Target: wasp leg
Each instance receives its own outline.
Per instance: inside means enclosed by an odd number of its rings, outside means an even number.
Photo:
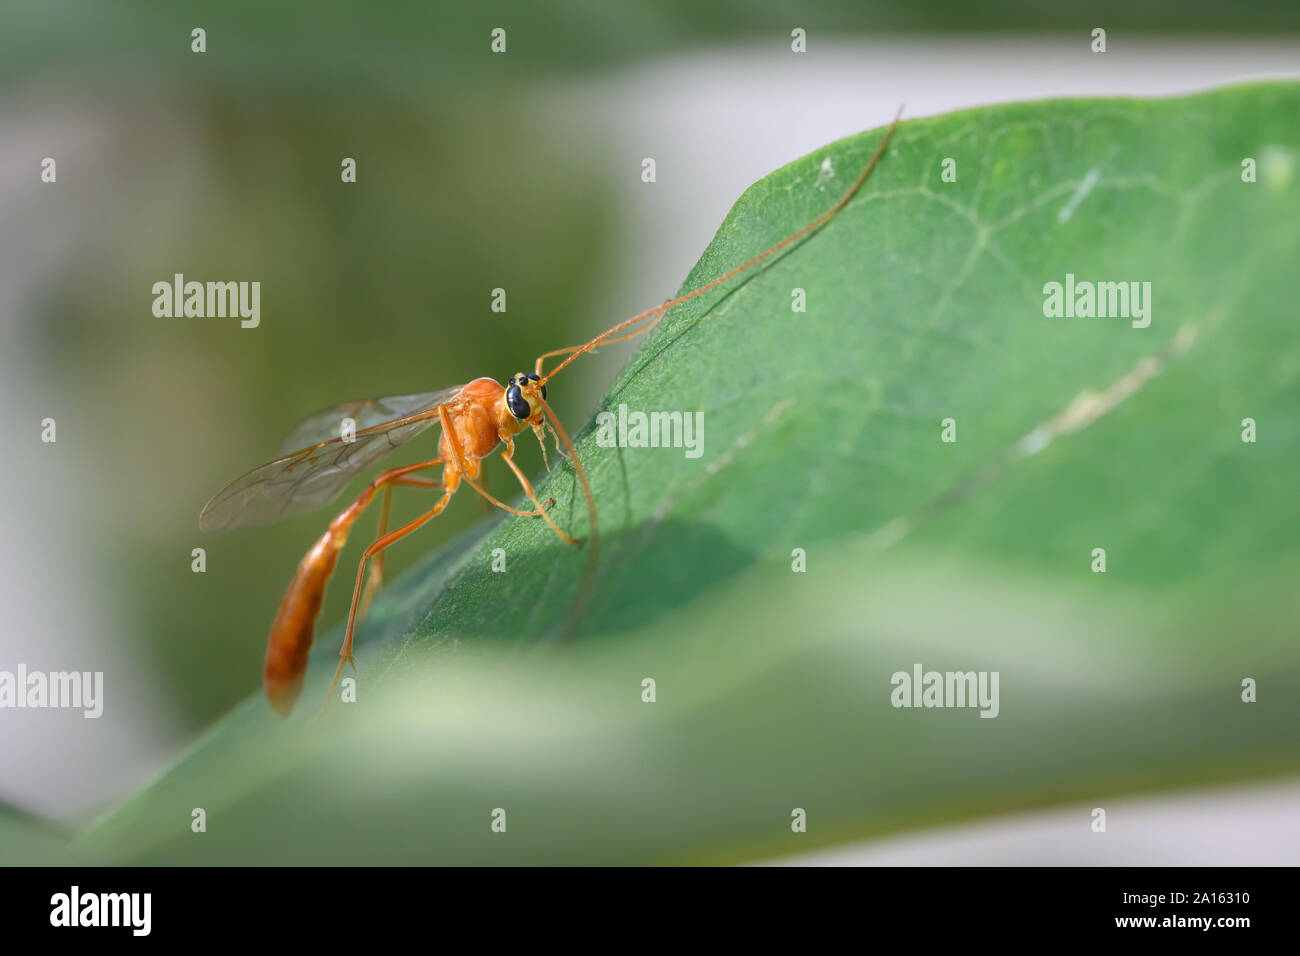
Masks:
[[[358,617],[359,624],[365,621],[370,606],[375,595],[382,586],[385,571],[384,556],[381,551],[369,565],[369,573],[361,596]],[[392,490],[397,485],[428,488],[443,488],[443,482],[434,480],[415,477],[404,476],[396,479],[385,487],[378,528],[378,536],[382,537],[386,533],[389,521]]]
[[[449,464],[444,471],[444,493],[434,507],[407,524],[378,538],[367,547],[359,563],[344,641],[340,651],[340,661],[321,712],[328,708],[345,666],[350,663],[355,669],[355,662],[352,653],[359,603],[369,559],[416,530],[444,510],[458,486],[460,476]]]
[[[508,440],[502,454],[502,458],[511,469],[528,497],[555,534],[568,544],[577,546],[582,543],[561,530],[548,513],[550,500],[546,508],[540,502],[533,487],[517,464],[513,460],[513,440]]]

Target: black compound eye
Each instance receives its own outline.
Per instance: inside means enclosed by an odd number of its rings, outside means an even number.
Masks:
[[[531,409],[528,403],[524,398],[518,385],[513,384],[506,390],[506,401],[509,411],[517,418],[522,420],[528,418],[531,413]]]
[[[534,373],[527,373],[527,379],[534,382],[539,381],[539,376]]]

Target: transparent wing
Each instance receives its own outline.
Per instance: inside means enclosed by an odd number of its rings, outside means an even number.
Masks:
[[[359,471],[440,421],[436,410],[458,395],[462,386],[446,390],[350,402],[322,410],[303,420],[289,435],[276,458],[236,479],[208,502],[200,516],[201,530],[225,530],[237,527],[268,524],[316,509],[336,497]],[[356,424],[354,440],[343,441],[342,422],[350,417]]]

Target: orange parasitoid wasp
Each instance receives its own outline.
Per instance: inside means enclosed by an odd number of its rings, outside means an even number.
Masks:
[[[561,540],[575,547],[584,543],[558,527],[528,479],[513,459],[515,436],[530,427],[541,443],[548,425],[563,444],[585,497],[590,527],[589,571],[594,568],[598,531],[595,499],[571,439],[547,402],[547,383],[574,360],[597,347],[634,338],[651,330],[669,309],[716,288],[828,223],[848,204],[880,160],[901,118],[901,107],[864,168],[831,208],[799,229],[710,282],[615,325],[584,344],[551,351],[537,357],[532,373],[515,373],[504,386],[487,376],[446,390],[353,402],[325,409],[305,419],[282,444],[283,454],[237,478],[208,502],[200,514],[201,530],[219,530],[270,523],[318,508],[336,497],[359,471],[436,424],[442,427],[437,458],[380,472],[334,520],[301,561],[282,600],[269,635],[264,671],[264,690],[274,711],[287,717],[300,693],[324,591],[352,526],[379,492],[383,492],[378,537],[365,549],[359,562],[343,645],[327,704],[347,663],[355,664],[352,651],[355,631],[383,577],[382,552],[442,512],[462,482],[491,504],[517,516],[541,517]],[[534,508],[529,511],[518,510],[494,498],[479,482],[481,461],[503,444],[502,456]],[[398,529],[387,531],[392,488],[400,485],[442,490],[434,506]],[[441,481],[414,474],[441,465]],[[566,357],[547,373],[545,360]],[[349,422],[354,426],[344,435],[340,425]]]

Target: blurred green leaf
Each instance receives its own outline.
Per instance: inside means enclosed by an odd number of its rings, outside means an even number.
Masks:
[[[765,267],[673,310],[615,381],[602,407],[704,413],[704,455],[688,459],[681,449],[599,448],[591,425],[576,440],[600,505],[600,576],[572,646],[550,648],[579,589],[588,552],[564,546],[537,520],[492,521],[443,549],[384,593],[359,638],[359,701],[309,722],[337,661],[338,631],[322,638],[298,715],[282,724],[255,698],[220,723],[160,781],[94,826],[80,848],[101,858],[139,862],[633,862],[745,860],[923,824],[1066,801],[1296,770],[1300,655],[1296,645],[1300,440],[1294,409],[1300,357],[1289,284],[1300,256],[1298,85],[1261,83],[1172,100],[1051,101],[1001,106],[906,122],[864,191],[827,227]],[[878,130],[836,143],[775,172],[742,195],[683,287],[696,288],[828,209],[880,140]],[[899,711],[889,705],[890,675],[920,662],[928,669],[999,671],[1002,713],[985,721],[969,710]],[[1152,323],[1043,316],[1043,284],[1065,278],[1151,282]],[[539,485],[562,526],[587,534],[583,503],[567,463]],[[808,810],[809,834],[790,834],[792,808]],[[1242,678],[1259,681],[1259,704],[1240,703]],[[191,808],[207,809],[208,833],[190,833]],[[507,809],[508,835],[490,833],[489,813]],[[959,441],[940,442],[941,420],[955,418]],[[491,573],[492,549],[505,549],[509,572]],[[1095,547],[1107,549],[1107,574],[1090,571]],[[1258,443],[1241,442],[1242,419],[1257,421]],[[957,182],[940,181],[941,161],[956,159]],[[807,313],[791,311],[792,289],[806,290]],[[657,681],[657,702],[641,702],[644,677]],[[807,552],[807,573],[791,573],[793,550]],[[1242,182],[1245,157],[1257,160],[1258,182]]]
[[[50,865],[64,860],[68,852],[68,835],[44,821],[12,808],[0,805],[0,864],[7,866],[32,865]]]

